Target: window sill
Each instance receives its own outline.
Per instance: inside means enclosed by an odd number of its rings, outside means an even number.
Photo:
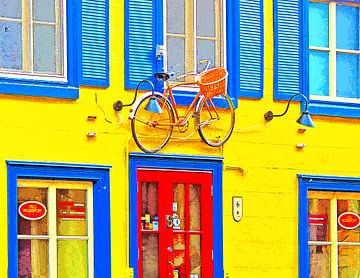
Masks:
[[[360,118],[360,103],[348,103],[331,101],[315,100],[310,100],[309,105],[309,110],[311,114],[316,115],[330,116],[341,117],[356,118]]]
[[[27,96],[48,97],[52,98],[75,99],[79,99],[79,88],[74,87],[70,87],[66,85],[54,84],[40,84],[32,83],[30,84],[20,83],[0,82],[0,94],[19,95]]]

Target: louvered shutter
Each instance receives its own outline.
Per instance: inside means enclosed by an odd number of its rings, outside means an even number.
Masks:
[[[275,62],[274,75],[274,95],[275,99],[289,99],[292,95],[302,91],[301,76],[301,61],[300,57],[301,47],[301,38],[300,34],[301,26],[301,0],[275,0],[274,10],[275,30],[275,47],[274,58]]]
[[[263,0],[240,0],[239,2],[240,12],[239,35],[240,45],[239,62],[240,96],[259,98],[263,96]]]
[[[109,38],[108,25],[108,0],[82,0],[81,14],[82,18],[81,31],[81,71],[80,84],[92,86],[109,86],[109,49],[108,44]]]
[[[154,0],[126,0],[125,12],[126,16],[125,23],[125,88],[132,89],[136,87],[139,81],[146,79],[152,80],[156,65],[155,51],[156,31],[155,23],[156,24],[154,6]]]

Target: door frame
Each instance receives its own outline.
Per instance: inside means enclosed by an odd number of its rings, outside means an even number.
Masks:
[[[213,193],[213,249],[214,277],[224,277],[223,264],[223,215],[222,192],[222,178],[223,158],[221,157],[176,155],[156,154],[130,153],[129,156],[129,263],[134,272],[134,277],[138,278],[138,232],[137,234],[138,222],[137,193],[137,188],[136,184],[137,178],[137,168],[181,170],[182,171],[212,171]]]

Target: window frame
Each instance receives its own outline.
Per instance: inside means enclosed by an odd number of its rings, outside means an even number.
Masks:
[[[60,180],[83,181],[88,181],[93,183],[93,211],[94,255],[93,259],[94,271],[94,277],[98,278],[102,277],[111,278],[111,254],[110,231],[110,178],[109,174],[110,166],[102,165],[75,164],[59,163],[17,161],[7,160],[8,206],[8,277],[17,277],[18,269],[18,244],[17,219],[18,215],[17,202],[17,183],[18,179],[44,180]]]
[[[298,269],[299,277],[309,277],[310,270],[309,269],[309,263],[310,265],[308,242],[309,242],[308,233],[308,190],[321,191],[333,191],[356,192],[360,192],[360,178],[354,177],[328,176],[322,176],[302,174],[298,174],[299,194],[299,198],[298,233],[299,248],[298,252]]]

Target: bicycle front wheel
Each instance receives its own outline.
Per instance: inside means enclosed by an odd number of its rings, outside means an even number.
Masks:
[[[173,130],[174,117],[174,113],[172,108],[168,100],[158,95],[154,95],[155,99],[150,101],[156,101],[162,109],[161,113],[150,112],[146,108],[152,96],[150,95],[143,99],[135,109],[134,116],[131,122],[132,135],[137,145],[140,149],[146,153],[154,153],[162,149],[169,140]]]
[[[235,113],[233,104],[230,98],[226,95],[218,95],[218,96],[208,99],[204,97],[200,100],[200,102],[198,106],[197,113],[199,115],[198,122],[198,131],[200,136],[205,143],[213,147],[217,147],[222,145],[228,140],[232,133],[234,127],[235,121]]]

